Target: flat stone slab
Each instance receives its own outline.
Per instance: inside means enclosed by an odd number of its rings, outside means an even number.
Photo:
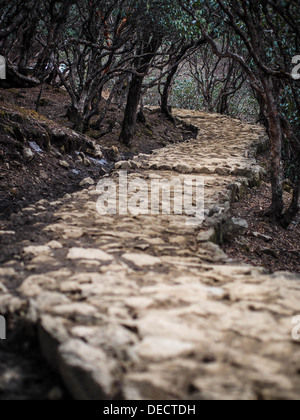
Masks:
[[[156,265],[161,263],[161,259],[150,255],[144,254],[124,254],[123,257],[126,261],[130,262],[139,267],[143,267]]]
[[[104,262],[109,262],[113,260],[113,258],[108,254],[98,249],[80,248],[71,248],[67,256],[67,259],[74,260],[82,259],[89,260],[98,260]]]

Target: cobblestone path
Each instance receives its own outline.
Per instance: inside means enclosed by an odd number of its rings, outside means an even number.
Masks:
[[[17,314],[38,325],[41,350],[48,361],[59,372],[73,398],[81,399],[300,399],[300,345],[292,337],[292,318],[300,314],[300,277],[287,273],[267,274],[263,269],[237,265],[228,259],[218,246],[210,241],[215,226],[227,217],[231,202],[238,199],[250,187],[259,183],[263,172],[256,162],[256,154],[267,144],[263,128],[218,115],[178,110],[176,116],[199,128],[198,139],[171,145],[150,155],[138,155],[133,161],[116,164],[118,170],[128,171],[128,179],[142,178],[149,186],[153,180],[176,178],[187,183],[200,177],[205,179],[205,222],[198,226],[186,224],[187,215],[98,215],[96,208],[99,191],[93,186],[55,202],[41,201],[12,217],[10,221],[1,225],[0,235],[8,256],[0,269],[0,314]],[[9,241],[13,238],[20,251],[9,256]],[[109,178],[117,182],[119,175],[117,170]]]

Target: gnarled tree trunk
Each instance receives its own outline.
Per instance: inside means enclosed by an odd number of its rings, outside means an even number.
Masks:
[[[134,135],[136,130],[138,106],[139,106],[141,96],[143,81],[146,75],[152,60],[160,44],[159,38],[153,37],[150,40],[148,36],[144,42],[139,52],[142,56],[135,64],[135,68],[136,70],[132,77],[130,85],[124,117],[121,134],[120,135],[119,141],[128,147],[130,145],[130,141]]]
[[[262,77],[265,90],[266,116],[268,121],[270,142],[271,144],[271,181],[272,193],[271,216],[277,220],[281,220],[284,209],[283,192],[282,182],[283,178],[282,151],[283,134],[280,117],[276,105],[277,102],[274,95],[278,94],[278,92],[276,93],[275,81],[270,77]]]
[[[133,75],[129,90],[126,108],[125,110],[123,123],[122,130],[120,137],[120,142],[128,146],[129,146],[131,140],[135,133],[136,129],[137,116],[138,108],[140,100],[141,93],[144,76]]]

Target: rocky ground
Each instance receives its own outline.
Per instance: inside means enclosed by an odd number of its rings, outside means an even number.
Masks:
[[[292,317],[299,315],[300,277],[286,272],[269,273],[264,269],[240,264],[229,258],[212,240],[221,235],[232,235],[235,230],[245,231],[244,220],[230,221],[230,205],[244,196],[250,187],[259,185],[265,172],[256,162],[257,152],[266,149],[266,137],[263,128],[217,115],[178,110],[175,115],[199,128],[198,138],[183,144],[170,145],[149,155],[141,154],[130,161],[117,163],[117,170],[129,170],[129,180],[142,177],[146,191],[152,180],[175,179],[189,184],[200,176],[205,179],[205,221],[197,225],[187,223],[187,215],[132,215],[99,216],[95,207],[100,194],[93,185],[55,201],[42,200],[13,215],[2,223],[0,237],[2,250],[0,312],[23,320],[37,328],[41,352],[53,369],[58,373],[71,396],[78,399],[261,399],[300,399],[300,344],[292,339]],[[119,175],[114,171],[109,178],[117,182]]]

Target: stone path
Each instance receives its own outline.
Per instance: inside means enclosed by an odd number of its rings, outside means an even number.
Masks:
[[[52,203],[42,201],[26,209],[1,228],[1,238],[15,237],[20,252],[3,264],[0,270],[0,314],[17,313],[38,325],[41,350],[50,364],[58,370],[71,394],[77,399],[300,399],[300,346],[292,337],[292,318],[300,313],[300,277],[286,273],[266,274],[263,269],[237,265],[228,259],[218,246],[208,241],[212,235],[211,227],[227,217],[231,202],[238,199],[251,186],[259,183],[263,170],[256,165],[256,154],[266,143],[264,129],[218,115],[178,110],[176,116],[200,128],[197,140],[169,146],[150,155],[140,155],[130,162],[118,163],[117,169],[129,170],[129,180],[139,177],[150,184],[153,179],[170,179],[176,176],[181,180],[190,182],[201,175],[205,177],[205,223],[199,227],[186,224],[186,215],[132,215],[98,216],[96,205],[99,194],[94,186]],[[21,239],[16,227],[19,220],[28,219],[27,237]],[[119,175],[116,171],[110,178],[117,181]]]

